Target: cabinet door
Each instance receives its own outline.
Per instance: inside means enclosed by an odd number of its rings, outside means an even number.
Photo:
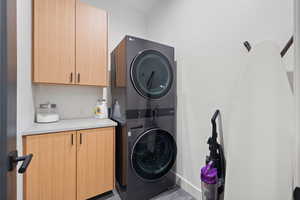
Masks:
[[[64,132],[62,133],[55,133],[43,135],[28,136],[24,138],[24,153],[27,154],[32,153],[33,157],[32,162],[24,175],[24,200],[72,200],[76,199],[76,132]]]
[[[75,69],[75,16],[76,0],[33,0],[33,82],[38,83],[70,84],[74,83]]]
[[[114,186],[114,158],[115,152],[114,143],[114,128],[102,128],[100,129],[95,129],[80,131],[77,132],[77,195],[77,200],[84,200],[98,195],[109,191],[113,190]]]
[[[81,85],[108,86],[107,57],[107,13],[102,10],[84,3],[77,0],[76,19],[76,68],[77,76],[76,78],[77,84]]]

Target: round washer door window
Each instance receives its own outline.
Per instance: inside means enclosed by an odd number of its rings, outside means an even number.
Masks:
[[[171,65],[167,57],[161,53],[157,51],[153,50],[146,50],[137,55],[137,56],[134,60],[131,67],[131,79],[135,88],[139,93],[141,95],[147,98],[154,99],[158,99],[166,95],[170,89],[172,85],[173,79],[173,75]]]
[[[163,130],[159,129],[153,129],[146,132],[138,139],[133,148],[132,154],[131,156],[132,166],[138,176],[146,180],[152,181],[161,178],[169,172],[173,166],[175,162],[177,153],[177,149],[175,141],[172,136],[167,132]]]

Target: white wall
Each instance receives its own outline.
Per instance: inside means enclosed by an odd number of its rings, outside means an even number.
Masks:
[[[294,86],[295,86],[296,106],[296,130],[297,142],[296,140],[297,146],[297,150],[296,148],[297,154],[297,158],[299,158],[300,158],[300,134],[299,136],[300,128],[300,86],[299,88],[300,82],[300,40],[299,36],[300,32],[300,25],[299,27],[300,19],[300,2],[297,0],[295,0],[295,46],[296,44],[295,53],[295,58],[296,62],[295,71],[295,82]],[[296,165],[296,177],[297,175],[296,182],[295,186],[296,184],[299,188],[300,186],[300,173],[298,169],[300,168],[300,160],[298,159]]]
[[[266,40],[273,40],[283,47],[293,33],[293,0],[271,0],[215,1],[193,0],[182,1],[178,0],[167,0],[162,2],[148,14],[148,33],[151,39],[175,46],[178,65],[178,150],[177,173],[182,179],[183,187],[200,200],[200,169],[203,164],[208,150],[207,139],[211,133],[210,118],[215,109],[221,109],[222,113],[224,138],[226,143],[227,126],[230,115],[230,107],[235,88],[236,82],[246,51],[242,44],[246,40],[253,44]]]
[[[105,93],[102,88],[96,87],[74,86],[33,85],[31,83],[31,66],[32,62],[31,57],[32,45],[32,0],[17,0],[18,12],[18,91],[17,120],[19,133],[29,128],[32,124],[34,120],[34,111],[38,104],[50,101],[57,104],[62,118],[83,118],[93,116],[92,110],[98,98],[102,97]],[[123,4],[112,1],[91,0],[87,0],[88,3],[92,3],[97,7],[106,9],[109,13],[109,53],[117,45],[126,34],[130,34],[142,37],[145,37],[147,29],[144,16],[136,10],[126,6],[126,4]],[[23,187],[22,182],[22,176],[18,175],[18,200],[22,200]],[[20,135],[17,140],[18,146],[18,151],[22,153],[22,143]]]
[[[93,117],[93,110],[95,106],[97,99],[101,99],[103,95],[103,89],[99,87],[72,86],[43,85],[34,85],[34,95],[35,105],[37,108],[39,104],[49,102],[57,104],[58,111],[62,119],[81,118],[86,118]]]

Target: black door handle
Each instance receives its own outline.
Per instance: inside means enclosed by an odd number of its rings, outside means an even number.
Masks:
[[[18,157],[17,157],[15,161],[18,162],[23,161],[22,165],[21,166],[18,171],[18,172],[22,174],[23,173],[25,173],[32,159],[33,155],[34,154],[29,154],[29,155]]]
[[[9,153],[9,157],[8,170],[11,171],[16,167],[17,163],[23,161],[23,162],[21,166],[18,171],[18,173],[22,174],[25,173],[32,159],[33,155],[34,154],[29,154],[24,156],[20,156],[19,158],[17,151],[16,151]]]

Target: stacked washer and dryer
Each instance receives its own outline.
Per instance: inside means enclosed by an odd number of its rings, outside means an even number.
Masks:
[[[177,153],[176,138],[176,65],[174,58],[174,48],[169,46],[130,36],[126,36],[111,54],[111,66],[112,96],[113,104],[118,105],[113,108],[118,115],[111,116],[118,124],[116,132],[116,172],[117,186],[120,196],[123,200],[147,200],[175,186],[175,166]]]

